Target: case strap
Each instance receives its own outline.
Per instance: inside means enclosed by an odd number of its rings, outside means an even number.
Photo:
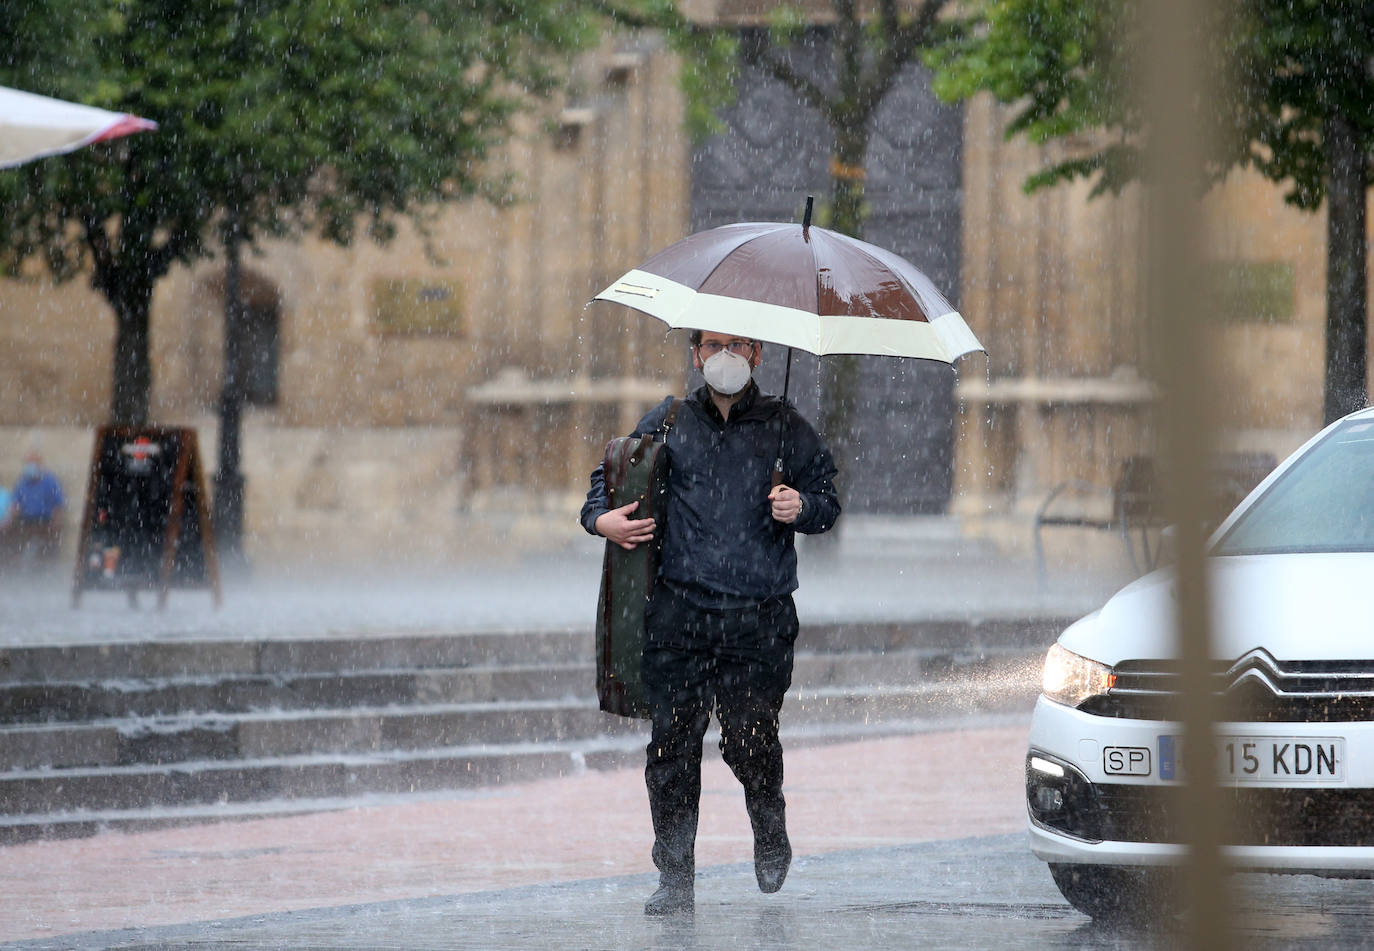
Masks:
[[[674,424],[679,411],[684,401],[682,397],[676,397],[673,401],[661,425],[660,429],[665,437]]]
[[[682,398],[675,398],[659,428],[655,433],[648,433],[641,436],[639,441],[629,458],[629,465],[633,466],[639,463],[657,437],[665,439],[674,424],[679,410],[683,402]]]

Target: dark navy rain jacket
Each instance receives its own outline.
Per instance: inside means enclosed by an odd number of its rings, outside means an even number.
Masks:
[[[832,528],[841,511],[833,480],[837,472],[832,456],[813,428],[789,402],[761,393],[753,381],[724,421],[704,385],[686,397],[666,440],[670,471],[660,577],[704,606],[726,607],[758,602],[791,593],[798,587],[794,532],[817,534]],[[802,493],[802,515],[790,526],[773,520],[769,498],[772,466],[777,455],[780,418],[783,425],[783,483]],[[603,470],[600,465],[592,474],[590,489],[580,515],[583,528],[595,535],[595,519],[609,510]],[[630,436],[660,431],[672,401],[669,397],[643,417]]]

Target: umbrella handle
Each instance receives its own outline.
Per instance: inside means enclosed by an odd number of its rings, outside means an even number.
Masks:
[[[785,370],[783,394],[778,416],[779,421],[778,444],[775,461],[771,475],[771,487],[775,488],[783,483],[783,441],[785,429],[785,418],[787,394],[790,386],[790,377],[792,362],[793,348],[789,347],[787,354],[787,361]],[[810,201],[808,197],[808,219],[810,210]]]

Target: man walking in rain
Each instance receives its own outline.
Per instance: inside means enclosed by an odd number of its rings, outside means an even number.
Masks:
[[[753,833],[756,879],[762,892],[776,892],[783,884],[793,856],[786,830],[779,714],[791,678],[798,623],[791,593],[798,587],[794,534],[829,531],[840,513],[831,454],[809,423],[788,403],[762,392],[751,377],[762,356],[762,343],[730,334],[694,331],[691,337],[693,363],[707,382],[684,399],[666,437],[670,473],[658,580],[646,611],[642,678],[653,721],[645,772],[655,838],[653,855],[661,883],[644,908],[647,915],[692,911],[703,739],[713,708],[720,724],[722,756],[743,787]],[[655,520],[635,517],[636,503],[610,510],[602,467],[597,467],[580,517],[585,529],[629,550],[652,539]],[[669,398],[641,419],[632,436],[660,431],[674,401]],[[782,446],[782,484],[770,488],[771,470]]]

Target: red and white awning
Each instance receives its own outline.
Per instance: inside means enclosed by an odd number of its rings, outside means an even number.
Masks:
[[[157,123],[126,113],[118,113],[0,86],[0,168],[13,167],[35,159],[65,153],[95,142],[156,129]]]

